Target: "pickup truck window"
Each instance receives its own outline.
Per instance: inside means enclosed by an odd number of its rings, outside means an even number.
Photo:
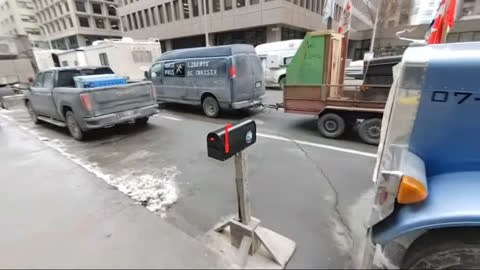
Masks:
[[[58,79],[57,83],[57,87],[75,87],[74,79],[72,79],[76,76],[85,75],[96,75],[109,74],[113,74],[113,72],[110,68],[104,67],[100,68],[94,69],[85,69],[79,70],[75,69],[69,70],[63,70],[59,71]]]
[[[43,84],[43,88],[53,88],[54,86],[54,73],[53,71],[49,71],[44,73]]]
[[[44,73],[39,73],[36,77],[35,81],[32,86],[33,87],[42,87],[43,83],[43,81]]]

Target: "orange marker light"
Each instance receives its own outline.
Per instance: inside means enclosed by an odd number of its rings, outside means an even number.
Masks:
[[[409,176],[404,175],[401,180],[400,184],[397,198],[397,202],[401,204],[410,204],[420,202],[426,199],[428,195],[428,192],[425,186],[419,181]]]

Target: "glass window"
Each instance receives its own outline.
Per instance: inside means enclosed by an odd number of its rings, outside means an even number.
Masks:
[[[244,7],[245,5],[245,0],[236,0],[236,5],[239,9],[239,7]]]
[[[476,31],[478,32],[474,32],[473,42],[474,41],[480,41],[480,32]]]
[[[192,0],[192,9],[193,17],[197,17],[199,14],[199,3],[198,1],[200,0]]]
[[[67,29],[67,27],[66,23],[64,19],[61,19],[61,23],[62,23],[64,29]]]
[[[158,8],[159,20],[160,24],[166,23],[165,22],[163,9],[163,5],[160,5],[156,7]]]
[[[115,30],[120,30],[119,23],[119,22],[120,21],[111,19],[109,20],[110,28],[110,29]]]
[[[221,7],[220,6],[220,0],[213,0],[213,12],[219,12]]]
[[[70,26],[70,27],[74,27],[73,22],[71,18],[72,17],[68,17],[69,22]]]
[[[59,13],[62,14],[63,14],[63,12],[61,4],[57,4],[59,5],[57,6],[59,10]]]
[[[55,17],[57,17],[57,13],[55,7],[53,6],[52,5],[51,9],[54,16]]]
[[[136,15],[136,13],[132,13],[132,18],[134,25],[135,29],[138,29],[138,23]]]
[[[231,10],[232,8],[232,0],[224,0],[224,4],[225,10]]]
[[[179,20],[181,19],[180,17],[180,13],[179,0],[174,0],[173,2],[173,6],[174,10],[175,20]]]
[[[76,36],[70,36],[68,39],[70,46],[70,48],[78,48],[78,44]]]
[[[185,19],[191,18],[190,17],[190,12],[189,8],[190,8],[188,4],[188,0],[182,0],[183,17]]]
[[[79,17],[79,23],[81,27],[89,27],[89,22],[88,18],[84,17]]]
[[[426,67],[410,66],[406,65],[404,68],[403,74],[401,80],[400,87],[404,89],[419,90],[421,89],[424,80],[425,68]]]
[[[250,5],[252,5],[259,4],[259,0],[250,0]]]
[[[152,78],[159,77],[162,75],[162,71],[161,73],[162,68],[162,64],[160,63],[158,63],[153,65],[150,71],[150,74]]]
[[[306,9],[310,9],[310,0],[305,0],[306,2],[306,7],[305,5]]]
[[[73,77],[76,76],[80,75],[80,71],[76,70],[62,70],[64,71],[60,71],[58,75],[58,79],[57,86],[60,87],[75,87],[75,85]],[[63,67],[63,63],[62,61],[62,65]]]
[[[54,72],[45,72],[44,75],[43,84],[43,88],[53,88],[54,86]]]
[[[157,25],[157,21],[156,16],[155,7],[151,7],[150,11],[151,10],[152,23],[153,25]]]
[[[461,42],[472,41],[473,39],[473,32],[462,32],[464,33],[459,33],[459,42]]]
[[[96,28],[103,29],[105,29],[105,23],[104,19],[99,18],[95,18],[95,22]]]
[[[109,64],[108,57],[106,53],[100,53],[99,56],[100,62],[102,66],[109,66]]]
[[[44,73],[39,73],[36,77],[35,81],[32,86],[35,87],[41,87],[43,84],[43,77]]]
[[[94,14],[102,14],[102,8],[100,4],[92,3],[92,10]]]
[[[118,15],[116,13],[116,8],[112,6],[108,6],[107,9],[109,17],[110,16],[114,16]]]
[[[202,8],[204,4],[205,7],[206,13],[207,14],[209,14],[209,0],[200,0],[205,2],[202,2]]]
[[[147,9],[144,10],[145,22],[147,27],[150,27],[151,23],[150,25],[150,21],[149,10]]]
[[[167,21],[170,22],[172,21],[171,4],[170,3],[166,3],[165,5],[166,13]]]
[[[143,14],[141,13],[144,13],[140,10],[139,12],[138,10],[138,17],[140,25],[140,28],[144,28],[145,27],[143,18]]]
[[[69,8],[68,2],[63,3],[65,4],[65,9],[68,13],[70,11]]]
[[[75,1],[76,10],[82,12],[86,12],[86,10],[85,3],[81,1]],[[47,11],[48,13],[48,10]],[[50,17],[50,14],[49,15]]]
[[[131,17],[130,14],[127,14],[128,26],[128,27],[130,31],[133,30]]]

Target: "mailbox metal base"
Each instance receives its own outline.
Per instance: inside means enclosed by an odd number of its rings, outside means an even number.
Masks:
[[[247,226],[234,217],[214,228],[215,232],[220,233],[229,227],[230,235],[230,244],[238,251],[236,262],[241,268],[245,268],[249,265],[248,260],[249,256],[256,256],[257,251],[263,247],[264,249],[274,262],[283,269],[291,258],[296,248],[296,243],[290,239],[268,229],[259,226],[260,220],[252,217],[250,222]],[[250,268],[264,268],[257,265],[253,264]],[[259,261],[257,258],[255,261]]]

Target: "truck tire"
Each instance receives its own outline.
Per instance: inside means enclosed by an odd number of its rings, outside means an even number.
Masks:
[[[202,107],[205,114],[206,115],[209,117],[214,118],[218,116],[220,111],[220,108],[217,100],[212,96],[208,96],[202,100]]]
[[[72,137],[76,140],[81,141],[84,139],[84,135],[85,135],[81,128],[75,119],[74,115],[72,111],[67,111],[65,115],[65,117],[67,125],[68,130]]]
[[[38,118],[38,116],[34,110],[33,107],[29,101],[27,101],[26,104],[27,110],[33,123],[35,124],[39,124],[40,122]]]
[[[345,125],[345,120],[339,115],[335,113],[326,113],[319,118],[317,123],[317,127],[320,132],[324,137],[331,138],[337,138],[341,136],[345,131],[346,123]]]
[[[478,228],[456,228],[447,230],[440,230],[436,232],[428,232],[414,242],[407,251],[403,259],[400,269],[480,269],[480,237]]]
[[[378,118],[371,118],[365,120],[359,125],[358,130],[358,134],[359,136],[365,143],[374,145],[378,145],[380,140],[381,130],[381,126],[382,120]]]
[[[141,127],[145,127],[148,123],[149,117],[141,117],[143,118],[139,118],[135,119],[135,126]]]

